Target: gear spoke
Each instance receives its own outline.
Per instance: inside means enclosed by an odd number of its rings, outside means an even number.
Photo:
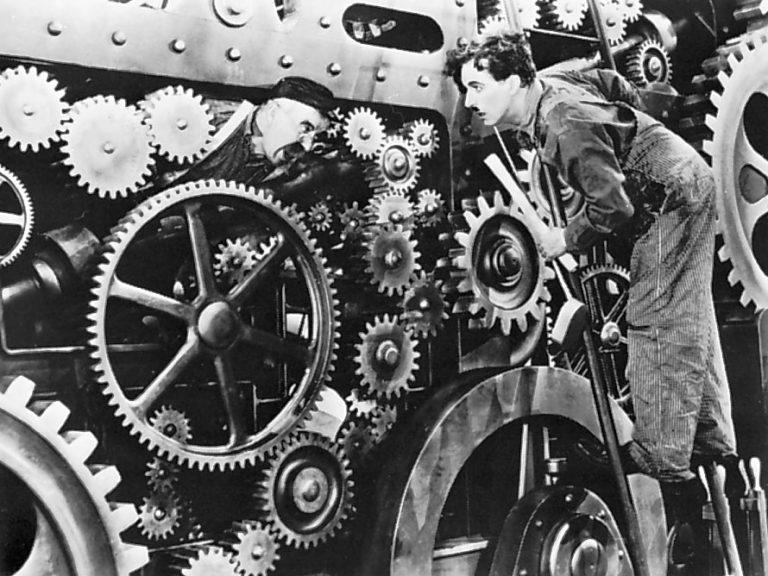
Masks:
[[[199,210],[202,205],[198,202],[194,202],[185,204],[185,210],[187,217],[191,244],[195,265],[196,275],[201,296],[207,298],[219,294],[215,284],[215,278],[212,266],[212,260],[211,253],[204,225],[200,217]]]
[[[299,343],[293,342],[269,332],[252,327],[244,327],[242,336],[243,340],[249,344],[284,357],[286,357],[300,361],[305,366],[310,364],[314,355],[315,351],[313,346],[306,346]]]
[[[115,277],[112,283],[109,294],[110,296],[129,301],[187,322],[192,322],[195,313],[193,307],[174,299],[156,292],[131,284],[122,281]]]
[[[629,296],[629,292],[627,291],[620,294],[616,302],[609,312],[605,316],[604,320],[607,321],[618,322],[625,316],[626,312],[627,303]]]
[[[155,378],[145,390],[134,400],[129,403],[140,418],[145,420],[146,416],[161,396],[178,378],[183,372],[197,357],[200,351],[200,343],[198,337],[191,337],[178,351],[171,361]]]
[[[283,235],[279,233],[275,235],[275,246],[260,260],[255,264],[253,268],[241,283],[237,284],[228,294],[227,299],[233,306],[237,307],[243,305],[260,283],[261,275],[263,271],[267,269],[272,261],[276,260],[281,262],[287,256],[288,246]]]
[[[6,225],[18,227],[23,228],[26,222],[26,217],[22,214],[17,214],[5,212],[0,212],[0,225]]]
[[[214,362],[221,392],[228,418],[229,436],[228,448],[239,446],[247,437],[247,421],[243,399],[237,384],[231,357],[226,352],[215,357]]]

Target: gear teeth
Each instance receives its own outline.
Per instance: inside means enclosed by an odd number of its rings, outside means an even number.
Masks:
[[[69,409],[63,404],[61,402],[55,401],[46,407],[41,416],[41,420],[43,424],[50,433],[58,434],[61,430],[69,417],[70,413]]]
[[[4,394],[5,400],[19,408],[26,408],[30,402],[34,392],[35,384],[29,378],[22,376],[17,376],[10,381]]]
[[[375,156],[385,137],[385,130],[383,122],[378,115],[369,108],[363,107],[358,107],[349,113],[343,127],[343,133],[347,144],[354,154],[364,160],[370,160]]]
[[[105,498],[119,485],[121,478],[119,471],[115,466],[94,465],[96,466],[89,466],[89,470],[91,470],[95,482],[94,486],[100,495]]]
[[[97,447],[99,442],[91,432],[81,431],[66,431],[61,436],[68,442],[70,453],[73,457],[84,463],[89,459]]]
[[[111,504],[110,524],[111,528],[115,533],[119,533],[125,531],[136,523],[138,519],[138,514],[135,508],[132,504],[116,503]]]

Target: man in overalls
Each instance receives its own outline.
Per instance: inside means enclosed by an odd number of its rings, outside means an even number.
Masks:
[[[522,35],[501,33],[449,53],[448,69],[465,95],[465,102],[487,125],[513,128],[536,147],[543,164],[553,167],[565,182],[584,196],[587,206],[563,228],[555,228],[535,239],[544,258],[553,259],[566,252],[582,253],[611,233],[632,241],[629,299],[627,308],[629,361],[628,374],[636,417],[633,442],[621,448],[630,462],[660,481],[667,509],[674,518],[698,513],[704,489],[691,469],[692,454],[724,463],[733,482],[737,459],[728,385],[721,351],[711,291],[715,229],[715,185],[709,167],[690,145],[639,109],[639,98],[629,83],[613,71],[537,75],[527,42]]]

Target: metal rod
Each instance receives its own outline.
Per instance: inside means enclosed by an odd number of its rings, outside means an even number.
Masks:
[[[727,570],[728,576],[744,576],[731,523],[728,505],[723,488],[722,475],[714,462],[710,461],[703,466],[709,487],[718,530]]]
[[[598,33],[599,43],[599,49],[603,62],[609,67],[614,70],[616,69],[615,61],[608,41],[607,40],[604,26],[602,18],[602,12],[598,0],[588,0],[590,12],[595,28]]]

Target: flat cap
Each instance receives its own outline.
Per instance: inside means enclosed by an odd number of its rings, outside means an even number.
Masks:
[[[315,108],[325,115],[334,108],[334,97],[332,92],[326,87],[312,80],[303,77],[293,76],[289,76],[281,79],[273,86],[270,94],[270,98],[288,98],[305,104]]]

